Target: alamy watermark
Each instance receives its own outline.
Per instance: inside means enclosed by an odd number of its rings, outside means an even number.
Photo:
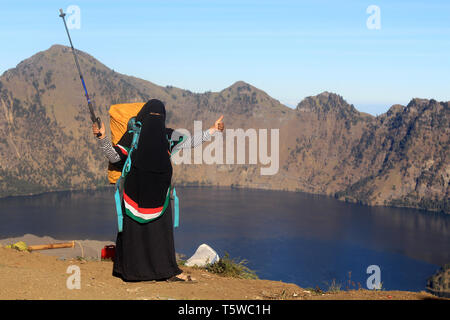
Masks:
[[[67,268],[66,273],[68,274],[72,274],[67,278],[66,283],[66,285],[67,289],[71,290],[76,289],[81,289],[81,271],[78,265],[71,265]]]
[[[366,272],[367,274],[371,274],[368,278],[366,282],[367,288],[370,290],[380,290],[381,288],[381,270],[379,266],[377,265],[370,265],[369,267],[368,265]]]
[[[369,30],[380,30],[381,28],[381,11],[379,6],[375,5],[371,5],[367,7],[366,12],[366,13],[371,15],[366,19],[366,25]]]
[[[235,164],[246,164],[255,165],[260,164],[266,166],[260,168],[260,175],[274,175],[278,173],[279,167],[279,129],[258,129],[250,128],[245,130],[241,128],[235,129],[225,129],[224,132],[217,132],[211,136],[209,144],[205,147],[201,144],[193,149],[193,162],[192,159],[192,152],[190,148],[183,149],[172,156],[173,164],[215,164],[219,165],[224,164],[230,165]],[[202,121],[194,121],[194,137],[202,135]],[[185,129],[178,129],[175,131],[189,139],[191,135],[189,131]]]
[[[67,20],[67,28],[70,29],[81,29],[81,11],[79,6],[75,5],[69,5],[66,10]]]

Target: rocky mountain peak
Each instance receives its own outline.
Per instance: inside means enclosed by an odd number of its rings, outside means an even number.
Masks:
[[[343,98],[343,97],[337,94],[325,91],[315,96],[309,96],[304,99],[297,105],[296,110],[302,112],[330,113],[334,113],[339,114],[346,116],[359,113],[354,106],[347,103]]]

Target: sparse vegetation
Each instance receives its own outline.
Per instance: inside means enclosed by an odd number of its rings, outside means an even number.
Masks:
[[[332,293],[336,293],[341,291],[342,284],[336,282],[336,279],[333,279],[330,284],[326,283],[327,287],[328,287],[327,292]]]
[[[225,253],[225,255],[213,264],[208,265],[206,269],[210,272],[223,276],[228,277],[232,277],[244,279],[258,279],[256,272],[250,269],[246,265],[248,260],[243,260],[239,261],[236,259],[231,259],[228,253]]]
[[[308,292],[309,292],[314,295],[320,295],[324,294],[324,291],[318,286],[314,287],[316,288],[311,288],[311,287],[304,289]]]

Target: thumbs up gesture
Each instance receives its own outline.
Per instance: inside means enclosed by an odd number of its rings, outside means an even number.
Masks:
[[[224,125],[223,120],[224,116],[222,114],[219,119],[215,121],[215,122],[214,126],[210,128],[210,134],[212,134],[217,131],[218,131],[222,132],[224,129]]]
[[[222,132],[224,129],[224,125],[223,120],[224,116],[222,114],[218,120],[216,120],[215,125],[215,129]]]

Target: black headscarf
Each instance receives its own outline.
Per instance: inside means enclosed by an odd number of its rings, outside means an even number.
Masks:
[[[165,119],[166,113],[164,105],[162,102],[156,99],[152,99],[147,102],[136,116],[136,121],[141,122],[142,126],[137,150],[134,151],[132,155],[132,164],[141,171],[149,171],[157,173],[162,173],[171,171],[171,164],[168,152],[168,141],[166,135]]]
[[[151,99],[146,103],[144,105],[136,116],[137,120],[142,122],[149,113],[156,113],[160,114],[163,118],[164,122],[165,121],[166,113],[165,107],[163,103],[159,100],[155,99]]]

